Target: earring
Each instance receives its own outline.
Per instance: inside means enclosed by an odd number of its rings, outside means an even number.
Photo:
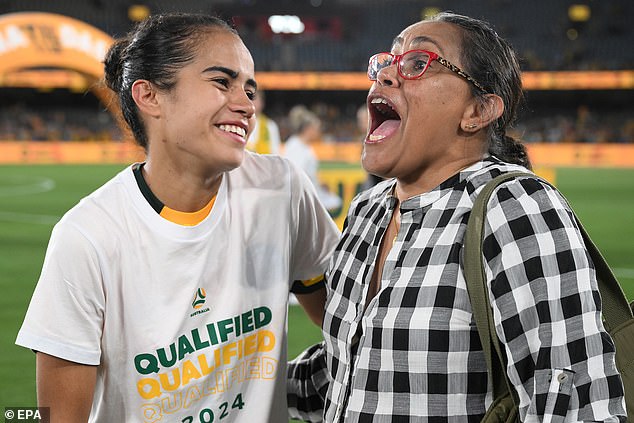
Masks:
[[[471,123],[473,124],[469,124],[465,125],[465,129],[473,129],[477,128],[477,126],[479,125]]]

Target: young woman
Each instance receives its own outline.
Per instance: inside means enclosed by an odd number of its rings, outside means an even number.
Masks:
[[[392,44],[391,52],[375,54],[369,61],[368,76],[373,82],[367,101],[371,119],[361,158],[367,172],[390,179],[361,194],[352,202],[343,233],[326,276],[329,291],[323,327],[326,356],[316,347],[291,366],[290,403],[298,406],[303,417],[321,419],[321,410],[312,409],[320,395],[325,397],[324,418],[325,422],[480,422],[492,400],[491,385],[465,282],[463,248],[466,225],[474,201],[484,185],[499,174],[531,167],[523,146],[506,135],[522,95],[520,72],[513,50],[486,22],[447,12],[405,28]],[[483,259],[497,334],[508,362],[507,374],[519,399],[519,419],[529,422],[625,421],[623,386],[614,361],[614,344],[602,325],[596,274],[566,200],[551,186],[529,176],[503,183],[490,198],[484,229]],[[312,375],[312,384],[296,383]],[[302,389],[315,383],[312,393]]]
[[[236,33],[222,21],[205,15],[170,14],[151,16],[130,35],[114,43],[105,60],[106,82],[119,96],[123,114],[137,142],[146,149],[147,160],[127,168],[70,210],[53,230],[42,272],[16,343],[36,351],[38,406],[50,407],[52,422],[189,422],[234,421],[287,422],[285,387],[287,298],[292,285],[316,322],[322,319],[324,294],[318,282],[339,235],[335,225],[319,202],[309,179],[283,158],[245,153],[245,144],[255,122],[253,99],[256,94],[253,58]]]

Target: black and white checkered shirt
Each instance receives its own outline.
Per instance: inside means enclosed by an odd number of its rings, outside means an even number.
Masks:
[[[379,246],[398,201],[391,195],[395,181],[386,181],[354,198],[343,233],[327,272],[328,298],[323,327],[324,344],[313,347],[289,365],[289,405],[293,416],[313,421],[333,422],[479,422],[492,400],[492,390],[467,291],[463,270],[463,243],[467,221],[476,196],[487,182],[501,173],[525,169],[488,158],[456,174],[431,191],[409,199],[401,204],[401,226],[395,243],[386,259],[379,292],[363,309]],[[554,188],[529,177],[508,181],[495,191],[489,202],[484,236],[483,255],[497,333],[508,359],[508,374],[520,398],[520,417],[524,422],[625,421],[623,386],[614,362],[614,344],[601,323],[600,302],[594,269],[566,201]]]

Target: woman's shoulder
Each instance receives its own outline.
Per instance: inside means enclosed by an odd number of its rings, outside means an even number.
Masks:
[[[127,167],[94,191],[86,196],[64,213],[56,225],[58,231],[78,231],[84,234],[106,232],[119,222],[125,210],[130,209],[130,203],[126,185],[134,182],[131,169]]]
[[[288,183],[293,179],[299,170],[286,158],[278,155],[270,154],[262,154],[246,151],[244,159],[241,165],[228,173],[229,179],[236,185],[244,186],[245,185],[265,187],[277,186]]]
[[[517,176],[500,183],[493,192],[488,204],[496,203],[506,207],[511,207],[515,204],[531,202],[541,209],[546,208],[569,208],[566,200],[556,187],[553,182],[519,165],[506,163],[493,158],[484,161],[484,165],[467,177],[467,191],[474,202],[476,198],[487,183],[500,175],[517,172],[522,173]]]
[[[131,168],[127,167],[114,176],[92,192],[79,200],[73,207],[66,212],[66,215],[75,216],[78,218],[81,216],[87,216],[94,220],[96,215],[102,212],[109,210],[113,207],[119,206],[122,201],[122,197],[126,178],[133,179]]]
[[[253,172],[272,171],[288,173],[289,171],[289,160],[281,155],[273,154],[262,154],[249,151],[245,151],[244,159],[241,165],[235,170],[246,172],[246,173]]]
[[[521,173],[524,175],[520,175],[503,183],[504,184],[513,184],[523,179],[532,179],[537,181],[541,178],[531,170],[519,165],[504,162],[494,157],[488,157],[475,165],[467,169],[465,181],[467,185],[467,191],[474,195],[489,182],[495,178],[503,174],[514,173]]]

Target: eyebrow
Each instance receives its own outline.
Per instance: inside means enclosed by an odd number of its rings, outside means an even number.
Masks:
[[[223,73],[235,80],[239,76],[239,72],[222,66],[212,66],[203,70],[202,73],[218,71]],[[246,84],[257,90],[257,82],[253,79],[249,78],[246,82]]]
[[[442,48],[439,43],[434,40],[433,38],[423,35],[415,37],[410,44],[421,44],[427,42],[435,45],[438,49],[440,53],[444,54],[444,52]],[[394,40],[392,44],[392,48],[393,48],[398,45],[402,45],[403,41],[403,37],[398,36]]]

